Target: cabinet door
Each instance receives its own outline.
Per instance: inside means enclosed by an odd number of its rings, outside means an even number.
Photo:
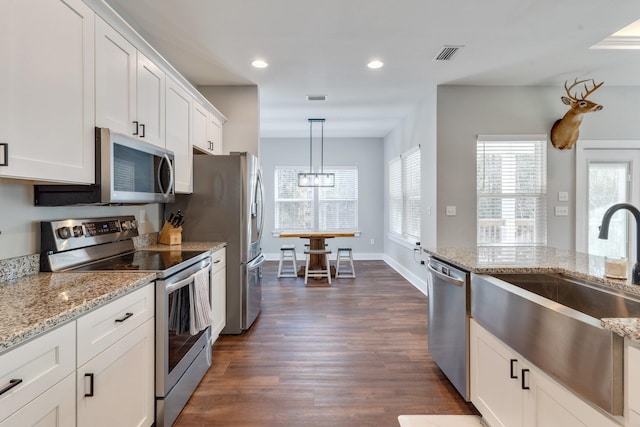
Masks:
[[[194,99],[192,102],[193,107],[192,114],[192,145],[200,151],[210,154],[212,154],[213,148],[209,138],[208,130],[209,122],[209,111],[201,105]]]
[[[115,132],[132,135],[135,130],[134,120],[136,120],[136,85],[137,51],[134,46],[100,18],[96,17],[96,80],[95,84],[96,102],[96,126],[108,128]]]
[[[193,162],[190,133],[191,129],[191,98],[184,89],[171,79],[167,78],[166,93],[166,148],[174,152],[175,158],[175,191],[178,193],[192,193],[192,168]]]
[[[139,125],[137,136],[145,141],[161,147],[165,147],[165,74],[159,67],[139,52],[138,51],[137,58],[138,65],[137,70],[137,118]]]
[[[0,427],[74,427],[76,423],[75,390],[75,375],[71,374],[15,413],[3,422],[0,422]]]
[[[213,317],[214,319],[212,325],[212,341],[215,341],[226,324],[226,267],[212,274],[212,301]]]
[[[0,178],[5,177],[76,183],[94,183],[94,33],[95,13],[80,0],[5,0],[0,3],[0,104],[0,144],[8,144],[8,157],[4,159],[4,148],[0,145],[0,163],[8,165],[0,167]]]
[[[470,383],[471,391],[471,400],[491,426],[515,427],[522,426],[523,398],[521,387],[521,380],[523,364],[507,347],[481,327],[472,318],[470,335],[471,379]]]
[[[124,426],[150,426],[154,421],[154,405],[155,401],[154,386],[154,320],[150,319],[77,370],[77,426],[101,427]]]
[[[524,422],[526,427],[621,427],[614,420],[580,398],[534,367],[531,367],[526,379],[529,390],[524,391]]]
[[[210,114],[208,124],[208,137],[212,147],[212,153],[218,155],[223,154],[222,131],[222,125],[220,121],[212,114]]]

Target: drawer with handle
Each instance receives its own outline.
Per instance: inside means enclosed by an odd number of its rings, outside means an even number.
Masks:
[[[75,370],[75,330],[76,324],[74,320],[43,335],[0,355],[0,421],[12,414],[34,399],[44,391],[53,386]]]
[[[226,266],[226,249],[222,248],[212,253],[211,259],[212,263],[212,274],[222,269]]]
[[[77,319],[77,367],[82,365],[132,331],[154,315],[154,286],[150,284],[111,302]]]

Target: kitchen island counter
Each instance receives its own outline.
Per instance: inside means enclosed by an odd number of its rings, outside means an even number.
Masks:
[[[429,255],[475,274],[542,273],[559,273],[576,278],[589,281],[636,295],[640,298],[640,286],[631,284],[629,271],[627,280],[605,278],[604,257],[547,247],[446,247],[423,249]],[[612,319],[600,319],[602,327],[640,344],[640,319],[632,318]]]

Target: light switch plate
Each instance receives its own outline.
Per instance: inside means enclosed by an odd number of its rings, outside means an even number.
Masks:
[[[446,206],[446,215],[449,216],[456,216],[457,212],[456,206]]]
[[[555,209],[555,216],[568,216],[569,214],[569,208],[566,206],[556,206]]]
[[[561,192],[558,192],[558,201],[564,202],[568,202],[569,200],[569,196],[568,192],[563,191],[559,191]]]

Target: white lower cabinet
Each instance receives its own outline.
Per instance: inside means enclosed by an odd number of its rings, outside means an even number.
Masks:
[[[61,381],[16,412],[4,421],[0,423],[0,427],[74,427],[76,423],[75,388],[76,377],[73,372]]]
[[[625,413],[626,423],[626,427],[640,427],[640,350],[639,345],[626,339],[625,346],[625,405],[626,409]]]
[[[149,426],[153,424],[155,399],[154,388],[154,285],[150,284],[111,302],[77,319],[78,360],[76,393],[77,397],[77,427],[122,426]]]
[[[211,329],[212,343],[216,340],[222,330],[226,325],[226,249],[223,248],[216,251],[212,254],[211,285],[211,304],[214,318]]]
[[[154,320],[150,319],[78,369],[77,374],[77,416],[78,426],[104,427],[119,426],[151,426],[154,421],[154,366],[152,362],[154,355]]]
[[[546,375],[471,319],[471,341],[470,345],[471,359],[471,401],[481,413],[485,421],[492,427],[574,427],[620,427],[616,421],[577,396]]]

